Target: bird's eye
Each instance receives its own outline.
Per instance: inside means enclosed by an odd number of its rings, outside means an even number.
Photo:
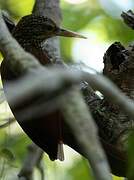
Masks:
[[[49,25],[47,25],[46,28],[48,31],[51,31],[55,28],[53,26]]]

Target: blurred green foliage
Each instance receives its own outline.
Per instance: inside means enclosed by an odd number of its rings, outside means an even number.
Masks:
[[[120,17],[121,16],[114,16],[114,7],[109,7],[113,10],[113,14],[109,13],[107,8],[106,10],[99,0],[88,0],[82,3],[78,4],[71,4],[65,0],[61,0],[61,4],[63,17],[62,26],[71,30],[78,31],[87,32],[91,30],[98,35],[98,39],[102,42],[108,42],[119,41],[126,45],[132,42],[134,38],[134,34],[132,30],[125,25]],[[22,131],[19,127],[14,128],[14,124],[9,127],[5,129],[0,129],[0,148],[1,146],[0,153],[0,162],[2,163],[2,158],[12,162],[11,163],[15,166],[13,169],[9,169],[10,175],[7,180],[15,179],[15,175],[12,173],[18,171],[24,159],[26,152],[26,146],[31,142],[29,139]],[[48,179],[52,180],[54,179],[63,180],[76,180],[74,179],[81,180],[88,180],[92,179],[91,174],[88,173],[88,169],[87,162],[81,158],[77,158],[71,166],[62,168],[62,177],[61,174],[61,165],[59,169],[57,163],[51,162],[45,156],[45,161],[48,167],[47,168],[51,171],[48,175]],[[0,8],[7,11],[16,22],[23,16],[31,13],[34,4],[34,0],[25,0],[21,1],[15,0],[0,0]],[[63,58],[68,62],[73,60],[72,55],[72,48],[74,40],[67,38],[61,38],[61,50]],[[130,159],[133,159],[134,140],[131,138],[132,143],[130,143],[130,149],[129,147],[130,155]],[[0,168],[0,173],[1,179],[7,178],[7,177],[1,175],[3,171],[3,167],[1,163]],[[134,159],[130,164],[130,169],[133,169],[129,173],[134,172]],[[9,114],[6,110],[4,115],[8,118]],[[3,112],[2,108],[0,109],[1,117],[3,117]],[[114,177],[115,180],[121,180],[121,178]],[[118,11],[116,6],[115,11]],[[11,128],[13,130],[13,134],[12,132]],[[19,133],[17,132],[19,128]],[[132,10],[134,7],[131,7]],[[8,173],[6,168],[7,175]]]
[[[71,180],[76,180],[81,178],[81,176],[83,180],[86,180],[94,178],[91,176],[91,171],[89,174],[89,169],[87,161],[84,159],[80,159],[68,170],[68,174],[71,174],[72,175]]]

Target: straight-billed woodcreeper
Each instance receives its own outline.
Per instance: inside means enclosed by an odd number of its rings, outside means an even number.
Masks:
[[[44,115],[39,115],[37,119],[37,117],[33,117],[27,121],[20,118],[17,112],[21,109],[28,107],[32,104],[38,103],[38,99],[25,102],[19,107],[15,108],[10,104],[11,109],[15,117],[18,121],[20,125],[29,137],[40,147],[48,154],[51,160],[59,159],[62,160],[64,159],[62,152],[62,147],[60,151],[58,146],[63,144],[61,143],[67,144],[78,152],[84,155],[80,146],[74,136],[73,133],[65,122],[60,109],[56,110],[55,111]],[[84,38],[84,37],[76,33],[66,30],[60,28],[56,26],[56,25],[52,20],[45,17],[37,16],[33,15],[29,15],[22,18],[17,25],[13,29],[13,25],[9,26],[13,36],[25,50],[34,55],[42,65],[51,64],[48,54],[42,50],[42,42],[51,37],[56,36],[75,37]],[[112,170],[112,173],[116,174],[120,176],[125,176],[125,161],[120,156],[119,152],[111,145],[107,143],[100,137]],[[3,84],[8,81],[13,81],[17,78],[14,72],[12,72],[8,64],[9,59],[4,59],[1,66],[1,73]],[[8,24],[8,20],[6,23]],[[59,152],[61,153],[59,156]]]

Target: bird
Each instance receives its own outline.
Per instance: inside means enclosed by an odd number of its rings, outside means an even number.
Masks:
[[[39,103],[42,97],[37,97],[39,98],[34,98],[23,102],[19,107],[15,107],[11,104],[9,104],[12,111],[16,119],[24,131],[32,140],[36,144],[48,154],[50,159],[53,160],[59,159],[60,161],[64,160],[63,144],[66,144],[78,152],[86,157],[81,147],[77,141],[72,131],[69,126],[64,119],[62,113],[59,108],[54,111],[47,114],[42,114],[37,117],[32,117],[29,119],[27,121],[20,117],[18,112],[22,109],[26,109],[26,108]],[[30,53],[35,56],[40,63],[45,66],[47,65],[51,65],[52,63],[48,54],[42,48],[42,43],[46,41],[47,39],[55,36],[74,37],[81,38],[85,38],[85,37],[77,33],[58,27],[54,21],[46,17],[31,14],[26,16],[25,16],[20,20],[16,26],[11,26],[7,20],[6,23],[8,27],[9,27],[13,37],[17,40],[24,50]],[[101,141],[107,156],[111,169],[112,173],[119,176],[126,176],[126,160],[117,148],[108,143],[102,138],[100,136],[100,141]],[[12,72],[9,66],[8,59],[5,58],[2,62],[1,67],[1,75],[4,88],[5,83],[10,81],[14,81],[19,78],[14,72]]]
[[[22,46],[24,50],[30,53],[36,57],[42,65],[48,65],[52,64],[48,55],[44,51],[41,46],[44,41],[51,37],[56,36],[74,37],[81,38],[85,38],[85,37],[77,33],[67,30],[58,27],[55,22],[48,18],[31,14],[23,17],[16,26],[6,17],[4,17],[7,26],[12,35],[18,42]],[[62,118],[61,112],[57,111],[44,116],[38,116],[38,120],[34,117],[27,122],[22,119],[18,115],[19,110],[27,108],[34,104],[39,103],[39,96],[38,100],[34,99],[29,101],[25,101],[22,105],[18,107],[14,107],[10,104],[11,109],[14,115],[22,128],[31,139],[48,154],[51,160],[59,159],[62,160],[64,159],[63,149],[62,146],[63,142],[62,127],[62,122],[63,116]],[[4,59],[1,65],[1,75],[3,84],[8,81],[14,81],[19,78],[15,73],[11,71],[8,62],[10,60]],[[66,130],[66,126],[64,126],[64,133]]]

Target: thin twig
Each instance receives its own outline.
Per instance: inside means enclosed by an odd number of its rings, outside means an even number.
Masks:
[[[38,165],[36,164],[40,162],[38,161],[40,161],[43,154],[43,150],[41,150],[38,146],[33,143],[34,144],[29,145],[28,148],[28,152],[27,157],[26,157],[22,168],[18,176],[20,180],[21,179],[22,180],[22,177],[25,180],[32,180],[32,176],[34,168],[35,167]]]
[[[42,156],[41,158],[37,164],[38,165],[36,165],[41,175],[41,180],[45,180],[45,173],[44,172],[45,168],[43,163],[42,162]]]
[[[5,123],[1,124],[0,125],[0,129],[5,128],[14,122],[15,122],[15,118],[9,118],[3,121],[7,121]]]

